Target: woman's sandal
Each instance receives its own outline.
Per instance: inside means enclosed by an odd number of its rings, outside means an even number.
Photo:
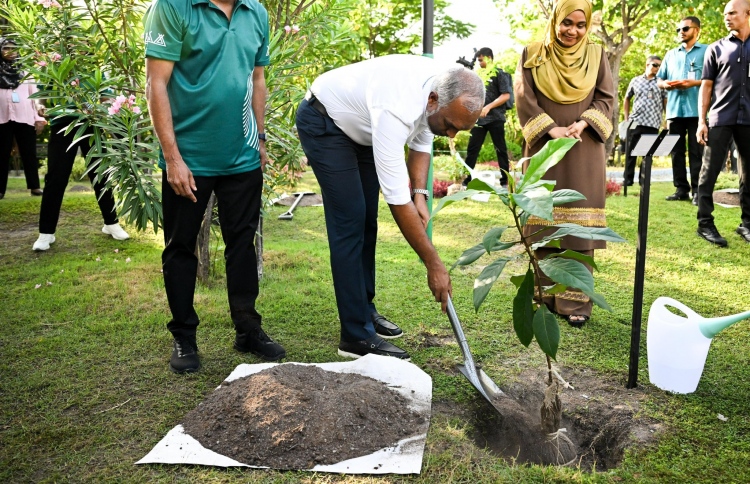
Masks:
[[[583,327],[586,322],[591,318],[585,315],[565,315],[564,317],[570,325],[574,327],[579,328]],[[571,318],[577,318],[576,320],[572,320]]]

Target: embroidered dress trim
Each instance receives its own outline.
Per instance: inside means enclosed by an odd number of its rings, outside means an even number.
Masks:
[[[571,291],[567,290],[558,294],[553,294],[555,295],[545,293],[545,296],[548,296],[566,300],[576,301],[585,303],[590,301],[590,299],[585,293],[578,291]]]
[[[613,126],[610,119],[602,112],[596,109],[588,109],[582,113],[581,118],[587,121],[590,121],[594,123],[604,135],[603,138],[606,139],[610,136],[613,130]]]
[[[527,143],[531,143],[544,129],[554,124],[554,120],[546,113],[541,113],[528,121],[522,130],[524,138],[526,139]]]
[[[529,217],[527,225],[550,226],[565,223],[571,223],[580,225],[586,227],[606,227],[606,218],[605,209],[593,208],[577,208],[555,207],[553,211],[553,221],[545,220],[535,216]]]

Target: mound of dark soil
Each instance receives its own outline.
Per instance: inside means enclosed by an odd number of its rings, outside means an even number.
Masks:
[[[713,194],[713,200],[715,203],[719,203],[732,206],[739,206],[739,193],[735,192],[715,191]]]
[[[309,194],[304,196],[297,206],[298,207],[319,206],[323,204],[322,196],[319,194]],[[292,195],[279,199],[276,203],[277,205],[290,206],[295,202],[297,196]]]
[[[381,449],[394,446],[402,439],[419,434],[426,417],[408,409],[406,398],[382,382],[358,374],[329,372],[315,366],[284,364],[230,382],[226,382],[186,416],[182,424],[186,432],[207,448],[245,464],[283,469],[310,469],[317,465],[328,465],[370,454]]]

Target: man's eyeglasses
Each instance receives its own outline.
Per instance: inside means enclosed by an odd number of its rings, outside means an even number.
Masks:
[[[662,65],[659,63],[650,63],[647,65],[658,68]]]
[[[683,32],[685,33],[689,31],[691,29],[696,27],[693,26],[685,26],[676,28],[677,33]]]

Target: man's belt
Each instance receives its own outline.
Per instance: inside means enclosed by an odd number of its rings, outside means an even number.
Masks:
[[[304,97],[308,100],[308,104],[324,116],[328,117],[327,111],[325,107],[315,96],[311,91],[308,91],[307,95]]]

